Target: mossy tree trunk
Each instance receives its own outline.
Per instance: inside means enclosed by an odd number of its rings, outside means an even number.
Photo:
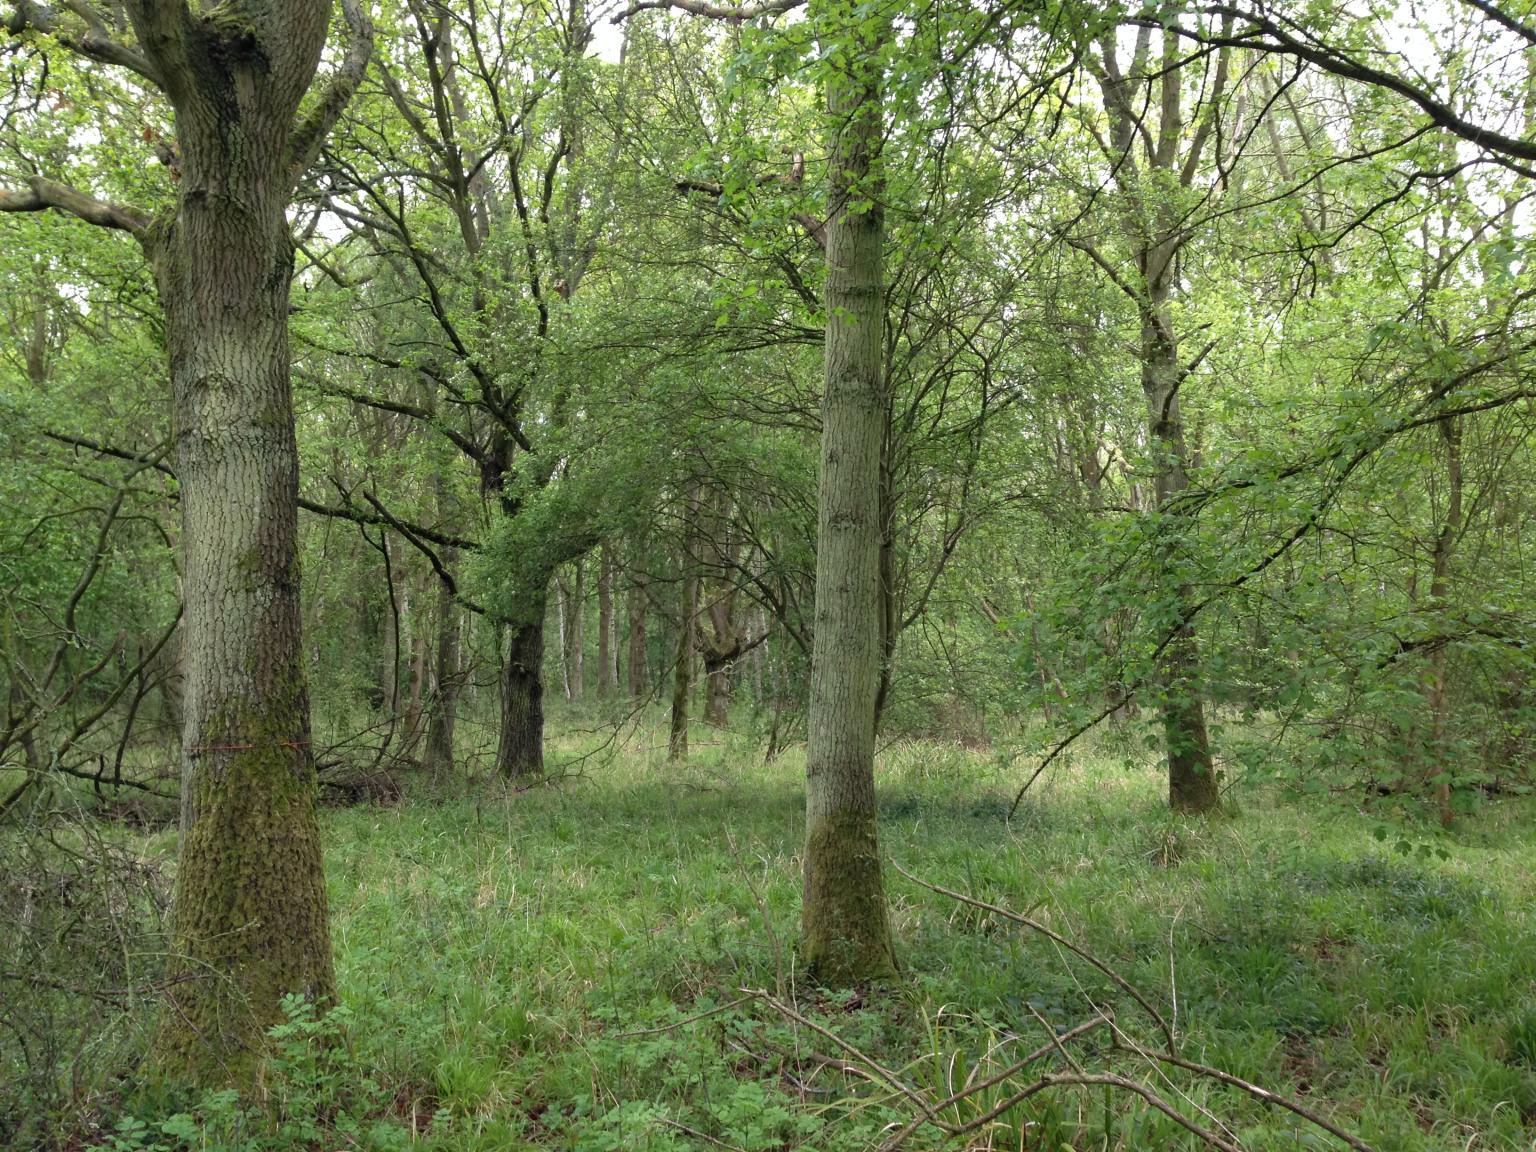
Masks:
[[[810,973],[827,984],[847,985],[891,974],[896,968],[879,854],[873,769],[876,713],[882,663],[880,540],[881,534],[880,467],[887,403],[883,364],[885,322],[883,189],[880,174],[883,24],[839,0],[819,9],[847,67],[827,68],[824,83],[832,143],[826,241],[825,356],[819,484],[814,637],[807,742],[807,833],[803,874],[802,949]]]

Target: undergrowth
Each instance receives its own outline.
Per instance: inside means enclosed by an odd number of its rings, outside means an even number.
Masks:
[[[456,793],[327,813],[327,860],[341,1008],[324,1018],[295,1002],[257,1099],[149,1100],[131,1083],[80,1104],[72,1144],[105,1149],[570,1149],[581,1152],[872,1148],[914,1114],[910,1100],[846,1069],[826,1039],[746,994],[760,990],[796,1009],[937,1099],[986,1076],[1047,1036],[1110,1004],[1128,1030],[1147,1026],[1108,978],[994,914],[950,901],[887,873],[904,973],[890,986],[846,992],[808,987],[795,967],[803,763],[791,753],[766,766],[752,748],[723,735],[680,768],[666,765],[655,740],[585,762],[579,778],[513,796],[486,779]],[[1178,1032],[1183,1055],[1294,1096],[1383,1151],[1529,1147],[1536,1110],[1536,959],[1529,801],[1488,803],[1427,853],[1405,854],[1381,843],[1373,816],[1246,792],[1238,811],[1204,824],[1169,817],[1155,770],[1087,754],[1040,781],[1007,823],[1012,773],[981,755],[931,743],[889,747],[880,763],[883,849],[912,874],[1033,916],[1102,958],[1156,1001]],[[1137,1100],[1063,1088],[1001,1113],[969,1145],[988,1148],[1131,1149],[1194,1147],[1190,1136]],[[1206,1082],[1167,1081],[1169,1097],[1215,1118],[1249,1150],[1338,1146],[1293,1117]],[[172,854],[173,830],[139,838],[146,859]],[[1002,1091],[955,1103],[955,1122],[986,1112]],[[1077,1051],[1111,1065],[1128,1059],[1097,1041]],[[907,1147],[934,1147],[937,1132],[921,1129]]]

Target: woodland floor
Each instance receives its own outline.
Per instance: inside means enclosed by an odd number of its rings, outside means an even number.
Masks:
[[[1042,1043],[1041,1015],[1059,1028],[1090,1017],[1089,999],[1113,1003],[1125,1027],[1152,1036],[1133,1004],[1097,972],[1044,940],[887,873],[904,974],[898,984],[854,997],[808,988],[793,962],[804,762],[793,752],[768,767],[745,741],[708,732],[685,769],[664,764],[664,735],[583,764],[580,777],[511,797],[482,783],[476,799],[412,796],[400,804],[326,813],[331,906],[343,1013],[326,1024],[299,1018],[284,1033],[260,1113],[224,1096],[198,1102],[173,1120],[144,1100],[102,1148],[566,1148],[586,1150],[870,1149],[915,1112],[911,1102],[826,1060],[843,1057],[826,1037],[755,1000],[685,1023],[754,989],[766,989],[934,1098]],[[1383,1151],[1531,1147],[1536,1130],[1536,810],[1528,799],[1488,801],[1441,844],[1450,855],[1404,853],[1378,840],[1372,815],[1243,791],[1238,812],[1204,824],[1169,817],[1154,769],[1085,754],[1037,784],[1010,825],[1004,819],[1019,770],[950,746],[901,743],[881,756],[884,851],[912,874],[1033,915],[1113,966],[1174,1020],[1184,1055],[1294,1096]],[[1066,1088],[1037,1096],[971,1136],[967,1147],[1087,1149],[1197,1147],[1193,1140],[1135,1098]],[[1085,1065],[1133,1074],[1254,1150],[1343,1146],[1236,1092],[1150,1072],[1133,1057],[1089,1044],[1074,1048]],[[962,1123],[1003,1095],[990,1090],[946,1113]],[[173,831],[137,841],[149,856],[174,851]],[[935,1147],[935,1134],[918,1131],[907,1147]],[[315,1032],[343,1038],[331,1048],[307,1042]]]

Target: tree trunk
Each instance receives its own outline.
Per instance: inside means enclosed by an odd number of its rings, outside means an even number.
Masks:
[[[1448,417],[1437,424],[1447,461],[1447,511],[1434,547],[1430,594],[1431,607],[1437,612],[1445,610],[1450,592],[1452,558],[1462,527],[1463,472],[1461,454],[1461,427],[1458,418]],[[1446,645],[1434,647],[1430,653],[1426,698],[1431,717],[1431,736],[1426,778],[1435,798],[1439,820],[1447,828],[1453,823],[1450,752],[1445,741],[1449,724],[1449,698],[1447,688]]]
[[[614,610],[612,593],[615,562],[611,548],[605,543],[601,548],[598,587],[599,613],[598,659],[599,669],[597,684],[597,695],[601,700],[617,693],[617,669],[613,647],[614,625]]]
[[[692,500],[690,496],[688,520],[684,529],[686,536],[683,552],[683,566],[677,642],[676,646],[670,720],[668,760],[685,761],[688,753],[688,710],[695,642],[698,593],[698,577],[693,545]]]
[[[1173,634],[1163,652],[1159,668],[1162,718],[1168,769],[1170,807],[1178,811],[1205,813],[1218,807],[1219,791],[1211,758],[1203,705],[1198,641],[1192,621],[1188,619],[1193,603],[1191,590],[1176,573],[1182,567],[1180,533],[1165,521],[1161,524],[1154,558],[1158,568],[1158,582],[1166,597]],[[1157,510],[1163,514],[1171,502],[1188,487],[1186,444],[1178,391],[1183,375],[1162,277],[1147,284],[1150,306],[1142,310],[1141,337],[1142,381],[1148,407],[1150,444],[1154,455],[1154,487]]]
[[[497,763],[498,770],[507,780],[522,781],[543,774],[543,698],[542,665],[544,650],[544,611],[547,594],[539,594],[538,613],[531,623],[508,627],[509,646],[501,673],[501,719]]]
[[[150,244],[165,321],[171,374],[183,534],[185,691],[182,742],[182,847],[173,903],[174,943],[166,974],[168,1006],[161,1014],[155,1047],[158,1066],[168,1077],[203,1083],[249,1079],[269,1027],[282,1019],[282,998],[295,993],[328,1005],[334,989],[301,638],[297,533],[298,460],[291,403],[287,321],[293,253],[286,216],[285,139],[259,100],[244,89],[255,66],[226,62],[244,81],[225,78],[224,103],[176,110],[183,169],[179,212],[157,224]]]
[[[574,701],[582,698],[584,687],[584,563],[579,558],[573,563],[569,586],[562,580],[557,581],[562,666],[566,699]]]
[[[430,704],[425,761],[428,772],[436,778],[451,771],[454,763],[454,737],[459,688],[459,618],[454,596],[445,584],[440,584],[438,596],[437,629],[434,666],[435,685]],[[447,570],[453,571],[457,562],[456,549],[444,549],[441,560]]]
[[[647,591],[641,577],[636,573],[629,592],[628,603],[627,672],[629,695],[636,700],[644,698],[647,692],[646,673],[646,641]]]
[[[379,697],[383,716],[393,718],[399,714],[400,702],[399,664],[402,650],[401,619],[402,605],[398,595],[398,582],[386,554],[384,580],[379,669]]]
[[[848,73],[828,70],[825,79],[829,126],[834,135],[828,203],[825,360],[818,507],[815,618],[807,749],[807,838],[804,857],[802,943],[806,965],[815,977],[834,986],[890,975],[896,968],[878,848],[873,766],[877,696],[881,670],[880,465],[887,404],[883,370],[885,299],[883,276],[883,213],[878,154],[882,128],[879,52],[884,28],[855,26],[847,3],[827,4],[847,30]]]
[[[425,683],[428,675],[427,656],[428,641],[425,631],[415,626],[415,618],[407,616],[411,624],[409,649],[411,654],[404,720],[404,749],[412,751],[421,737],[424,706]]]
[[[730,707],[733,693],[732,676],[732,660],[711,661],[706,655],[705,667],[706,673],[706,689],[705,720],[707,724],[720,728],[728,727]]]

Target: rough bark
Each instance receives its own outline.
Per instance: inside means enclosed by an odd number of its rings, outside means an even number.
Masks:
[[[891,974],[896,968],[878,846],[873,768],[877,695],[881,669],[880,466],[887,404],[882,361],[885,312],[883,265],[884,231],[878,156],[882,125],[880,73],[876,59],[884,33],[866,24],[855,30],[851,7],[838,2],[823,10],[837,24],[848,21],[847,72],[829,70],[825,81],[828,118],[833,138],[827,226],[826,333],[819,486],[814,640],[807,745],[807,833],[803,874],[802,947],[807,967],[816,978],[833,985],[847,985]]]
[[[183,796],[182,849],[173,902],[174,943],[166,974],[167,1000],[155,1037],[155,1063],[166,1078],[204,1082],[249,1080],[285,996],[301,994],[323,1006],[334,996],[300,620],[297,536],[298,463],[290,391],[287,319],[294,252],[285,215],[293,185],[361,76],[372,42],[365,14],[348,6],[355,36],[343,67],[306,117],[295,118],[318,67],[331,9],[323,0],[284,4],[231,4],[200,10],[136,1],[126,6],[139,45],[118,59],[160,85],[174,106],[181,173],[176,210],[141,228],[165,317],[183,528],[186,686],[182,740]],[[121,211],[103,221],[116,228],[136,221]]]
[[[520,781],[543,775],[543,684],[541,671],[544,652],[544,614],[541,610],[533,622],[508,626],[508,650],[501,669],[501,720],[496,769],[508,780]],[[545,596],[539,595],[539,608],[543,608]]]

